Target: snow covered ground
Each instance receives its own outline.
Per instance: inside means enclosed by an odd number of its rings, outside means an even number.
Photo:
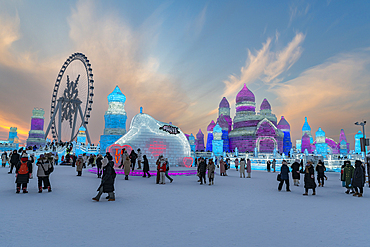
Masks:
[[[123,176],[116,176],[116,202],[107,202],[104,193],[100,202],[94,202],[91,198],[96,195],[96,190],[100,183],[99,179],[85,169],[82,177],[76,177],[75,168],[57,166],[51,177],[53,192],[37,194],[37,179],[30,180],[28,194],[15,194],[14,174],[7,174],[9,168],[0,168],[0,246],[226,246],[370,246],[370,236],[367,229],[370,196],[370,188],[364,188],[364,197],[360,198],[345,194],[340,182],[338,173],[327,173],[328,179],[324,188],[318,188],[316,196],[303,197],[304,187],[291,186],[292,192],[285,192],[285,184],[281,193],[277,191],[276,173],[269,173],[261,171],[253,171],[251,179],[239,179],[239,173],[234,170],[228,171],[229,176],[225,177],[215,176],[215,186],[199,185],[195,176],[174,177],[174,182],[163,185],[155,185],[155,178],[130,177],[128,181],[123,180]]]

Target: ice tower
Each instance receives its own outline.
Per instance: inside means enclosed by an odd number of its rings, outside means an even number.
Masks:
[[[324,156],[324,158],[325,158],[327,154],[328,144],[326,142],[326,138],[325,133],[320,127],[316,133],[316,152],[319,154]]]
[[[302,129],[302,138],[306,133],[309,136],[310,140],[310,144],[313,144],[313,139],[311,133],[311,127],[309,125],[307,121],[307,117],[305,117],[305,121],[303,126]],[[302,143],[303,145],[303,140]]]
[[[123,136],[126,132],[126,125],[127,115],[124,108],[126,99],[125,95],[121,91],[117,85],[112,93],[108,95],[107,100],[108,98],[108,109],[105,113],[104,117],[105,121],[105,125],[104,134],[100,138],[100,152],[105,155],[106,150],[110,145],[114,143]]]
[[[355,153],[359,154],[363,153],[361,151],[361,146],[360,139],[363,138],[363,134],[360,130],[355,136]],[[366,146],[366,150],[367,152],[367,148]]]
[[[309,154],[310,153],[312,152],[311,147],[310,139],[313,137],[309,138],[311,137],[306,133],[305,133],[302,138],[301,148],[301,152],[304,153],[306,149],[307,150]]]
[[[36,145],[37,146],[44,146],[45,144],[45,132],[43,131],[44,125],[44,115],[45,111],[43,109],[39,108],[34,108],[32,112],[33,114],[31,118],[31,129],[29,132],[29,136],[26,142],[27,147]]]
[[[279,122],[277,127],[284,133],[283,142],[283,152],[285,155],[289,155],[289,153],[292,147],[292,144],[290,134],[290,126],[289,124],[284,117],[285,116],[282,116]]]
[[[225,97],[224,96],[219,105],[219,118],[222,114],[223,115],[225,119],[228,124],[228,132],[230,132],[232,127],[232,119],[230,117],[230,107],[229,103]]]
[[[19,137],[18,139],[17,132],[17,127],[10,127],[8,142],[11,143],[17,143],[17,148],[18,150]]]
[[[222,129],[222,134],[223,146],[223,150],[224,152],[228,152],[230,151],[229,144],[229,125],[227,121],[223,115],[221,115],[218,119],[217,123]]]
[[[196,135],[196,151],[203,151],[205,150],[204,143],[204,135],[201,130],[200,128],[199,131]]]
[[[82,125],[79,129],[79,131],[77,135],[77,143],[86,144],[86,128],[83,126]]]
[[[222,129],[217,123],[216,125],[213,129],[213,133],[212,150],[215,156],[221,156],[223,152],[223,146],[222,133]]]
[[[216,125],[214,121],[212,120],[210,124],[208,125],[207,130],[207,139],[206,150],[208,151],[212,151],[212,147],[213,135],[213,129],[215,126]]]
[[[342,152],[341,148],[342,150],[342,146],[340,145],[344,145],[344,143],[346,144],[347,148],[346,147],[347,151],[346,153],[349,153],[350,149],[350,143],[347,142],[347,139],[343,129],[341,129],[339,143],[341,152],[340,150],[340,153],[342,153],[345,151],[343,150]]]
[[[196,148],[195,142],[195,138],[193,134],[192,133],[189,137],[189,141],[190,147],[192,152],[195,152]]]

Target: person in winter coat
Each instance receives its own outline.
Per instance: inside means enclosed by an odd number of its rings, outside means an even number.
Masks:
[[[346,194],[349,194],[351,189],[351,194],[354,193],[355,193],[352,184],[352,180],[354,171],[354,167],[352,166],[350,161],[346,161],[344,162],[345,166],[343,170],[343,174],[342,178],[345,182],[345,186],[347,189]]]
[[[107,156],[108,161],[107,165],[103,167],[103,174],[102,178],[101,183],[98,189],[98,194],[91,200],[98,201],[99,201],[102,194],[104,193],[108,193],[108,198],[107,196],[108,201],[115,201],[114,188],[114,182],[116,177],[116,173],[114,169],[114,165],[113,158],[112,156]]]
[[[341,172],[340,179],[342,182],[342,187],[345,187],[345,181],[343,173],[344,175],[344,169],[346,165],[346,162],[344,162],[344,163],[341,167]]]
[[[128,177],[130,173],[131,162],[129,157],[127,156],[123,164],[125,176],[125,180],[128,180]]]
[[[324,173],[326,169],[325,165],[324,164],[320,159],[316,167],[317,177],[318,183],[319,181],[319,187],[322,186],[323,188],[324,184],[324,178],[325,174]]]
[[[245,177],[245,169],[246,163],[244,158],[242,158],[240,162],[240,166],[239,170],[240,174],[240,178],[242,178],[242,175],[244,179]]]
[[[101,178],[102,168],[102,162],[103,158],[101,154],[100,153],[96,160],[97,170],[97,174],[98,178]]]
[[[7,158],[7,154],[4,150],[4,152],[1,156],[2,162],[2,167],[5,167],[7,162],[8,156]]]
[[[11,156],[10,161],[10,172],[9,170],[8,174],[11,174],[13,169],[13,167],[14,167],[19,163],[21,158],[19,154],[18,155],[17,150],[14,150]]]
[[[356,192],[352,195],[355,196],[362,197],[363,193],[363,188],[365,183],[364,174],[364,170],[362,166],[362,162],[360,160],[356,160],[355,163],[355,167],[353,175],[352,184]]]
[[[292,176],[294,183],[295,186],[299,186],[300,174],[300,164],[298,159],[296,159],[294,163],[293,163],[291,167],[292,169]]]
[[[88,158],[85,152],[82,156],[83,162],[83,168],[86,168],[87,164],[87,163]]]
[[[267,160],[267,171],[270,172],[271,168],[271,164],[270,160]]]
[[[208,171],[209,185],[214,184],[214,179],[215,165],[212,159],[210,159],[208,164],[206,168]]]
[[[157,173],[156,180],[156,184],[159,184],[160,178],[160,173],[159,169],[163,158],[163,155],[159,155],[159,156],[156,162]]]
[[[28,156],[25,152],[25,154],[23,154],[21,159],[18,162],[15,167],[16,169],[15,174],[16,172],[16,179],[15,183],[17,184],[16,193],[20,193],[21,187],[22,186],[23,193],[28,193],[27,189],[27,185],[29,181],[29,179],[32,175],[32,163],[28,160]]]
[[[159,166],[160,178],[159,184],[165,184],[165,178],[166,164],[165,160],[162,158]]]
[[[276,160],[274,159],[273,158],[272,165],[273,172],[276,172]]]
[[[78,176],[82,176],[82,170],[84,165],[84,161],[81,155],[79,155],[77,160],[76,161],[76,170],[78,174],[76,175]]]
[[[203,184],[203,180],[204,180],[204,184],[206,184],[206,180],[205,173],[206,175],[207,166],[205,161],[204,158],[202,158],[198,167],[200,178],[200,184]]]
[[[235,166],[237,172],[238,171],[239,161],[237,157],[234,162],[235,162]]]
[[[132,150],[129,156],[130,158],[132,169],[133,172],[135,167],[137,156],[137,155],[134,150]]]
[[[226,176],[225,162],[221,156],[220,163],[220,176]]]
[[[146,177],[147,174],[149,179],[151,176],[149,173],[149,163],[146,155],[143,155],[143,170],[144,174],[143,177]]]
[[[246,169],[248,176],[247,174],[247,178],[251,178],[251,162],[249,158],[248,157],[246,165]]]
[[[143,157],[142,153],[140,149],[141,148],[137,149],[137,155],[138,169],[141,169],[141,164]]]
[[[43,189],[42,183],[44,184],[44,188],[48,188],[48,192],[52,192],[49,178],[49,174],[47,175],[46,176],[45,172],[52,168],[52,164],[49,161],[44,155],[40,155],[40,157],[35,165],[38,166],[37,174],[38,180],[38,186],[39,190],[38,193],[42,193],[42,189]]]
[[[165,173],[165,177],[167,177],[170,181],[171,184],[173,182],[173,178],[171,178],[168,174],[170,165],[169,167],[169,163],[168,160],[169,159],[165,158],[166,169]]]
[[[287,163],[284,159],[282,162],[281,170],[280,175],[281,173],[281,180],[278,186],[278,191],[281,191],[282,187],[285,181],[286,188],[286,191],[290,192],[289,185],[289,166],[288,168]]]
[[[305,173],[304,180],[305,193],[302,195],[308,195],[308,190],[311,189],[313,190],[312,196],[313,195],[317,194],[315,192],[316,185],[314,175],[314,169],[312,163],[312,161],[308,161],[306,165],[304,173]]]

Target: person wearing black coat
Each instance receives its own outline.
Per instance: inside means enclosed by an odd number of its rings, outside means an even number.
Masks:
[[[20,162],[20,158],[21,158],[19,154],[18,155],[17,150],[14,150],[12,156],[11,154],[10,163],[10,172],[9,170],[8,174],[11,174],[13,169],[13,167],[14,167]]]
[[[204,159],[205,158],[201,158],[201,160],[198,167],[199,174],[200,180],[200,184],[203,184],[203,179],[205,184],[206,184],[206,177],[205,177],[207,165]]]
[[[326,169],[325,165],[324,164],[320,159],[316,167],[317,176],[318,184],[319,182],[319,187],[322,186],[323,188],[324,184],[324,179],[325,175],[324,173]]]
[[[356,160],[355,163],[355,168],[352,180],[352,186],[353,186],[355,190],[355,194],[352,195],[355,196],[362,197],[363,193],[363,189],[365,181],[364,176],[364,168],[362,167],[362,163],[360,160]]]
[[[306,165],[306,167],[304,173],[304,181],[305,193],[302,195],[308,195],[308,190],[311,189],[313,190],[312,196],[313,195],[317,194],[315,192],[316,185],[314,175],[314,169],[312,163],[312,161],[308,161]]]
[[[294,183],[295,186],[299,186],[300,174],[300,164],[298,159],[296,159],[294,163],[291,165],[292,171],[292,176]]]
[[[137,157],[137,155],[134,150],[132,150],[129,156],[129,157],[131,161],[132,172],[133,171],[134,171],[136,161]]]
[[[27,189],[27,185],[29,181],[29,179],[32,175],[32,169],[33,167],[31,161],[28,160],[28,156],[27,154],[23,154],[21,160],[19,161],[18,162],[15,167],[16,169],[15,174],[16,172],[16,179],[15,183],[17,184],[16,193],[20,193],[21,185],[24,193],[28,193]]]
[[[116,177],[116,173],[114,169],[114,163],[112,160],[112,156],[108,156],[108,160],[109,160],[107,165],[103,167],[103,174],[101,183],[98,189],[97,188],[98,194],[91,200],[99,201],[102,194],[104,193],[108,193],[108,198],[107,196],[108,201],[115,201],[114,188],[114,182]]]
[[[98,178],[101,178],[102,168],[102,162],[103,158],[101,154],[100,154],[96,160],[97,170],[97,171]]]
[[[288,168],[287,163],[284,159],[282,162],[281,170],[280,175],[281,173],[281,178],[280,182],[278,186],[278,191],[281,191],[283,184],[285,181],[286,187],[286,191],[290,192],[289,185],[289,166]]]
[[[151,176],[149,173],[149,163],[146,155],[143,155],[143,170],[144,174],[143,177],[146,177],[147,174],[149,179]]]

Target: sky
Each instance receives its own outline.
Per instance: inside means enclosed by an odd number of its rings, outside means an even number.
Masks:
[[[209,123],[217,118],[217,108],[223,96],[231,103],[231,117],[235,117],[235,96],[245,84],[255,94],[257,111],[264,98],[269,101],[278,120],[284,116],[290,124],[293,143],[301,137],[304,117],[308,117],[313,137],[320,126],[328,136],[338,141],[341,128],[345,131],[348,141],[353,145],[354,135],[361,129],[353,122],[369,120],[370,62],[370,1],[302,1],[159,1],[84,1],[40,1],[0,0],[0,139],[7,139],[9,127],[17,127],[20,140],[25,142],[30,128],[32,111],[36,106],[45,110],[45,130],[50,118],[51,97],[57,75],[67,56],[79,51],[87,56],[92,66],[95,84],[93,108],[88,128],[93,142],[97,144],[104,128],[104,112],[108,109],[107,96],[118,85],[127,98],[125,106],[128,117],[126,129],[128,129],[132,118],[143,106],[144,112],[163,122],[171,122],[180,127],[183,132],[196,134],[201,129],[204,134]]]

